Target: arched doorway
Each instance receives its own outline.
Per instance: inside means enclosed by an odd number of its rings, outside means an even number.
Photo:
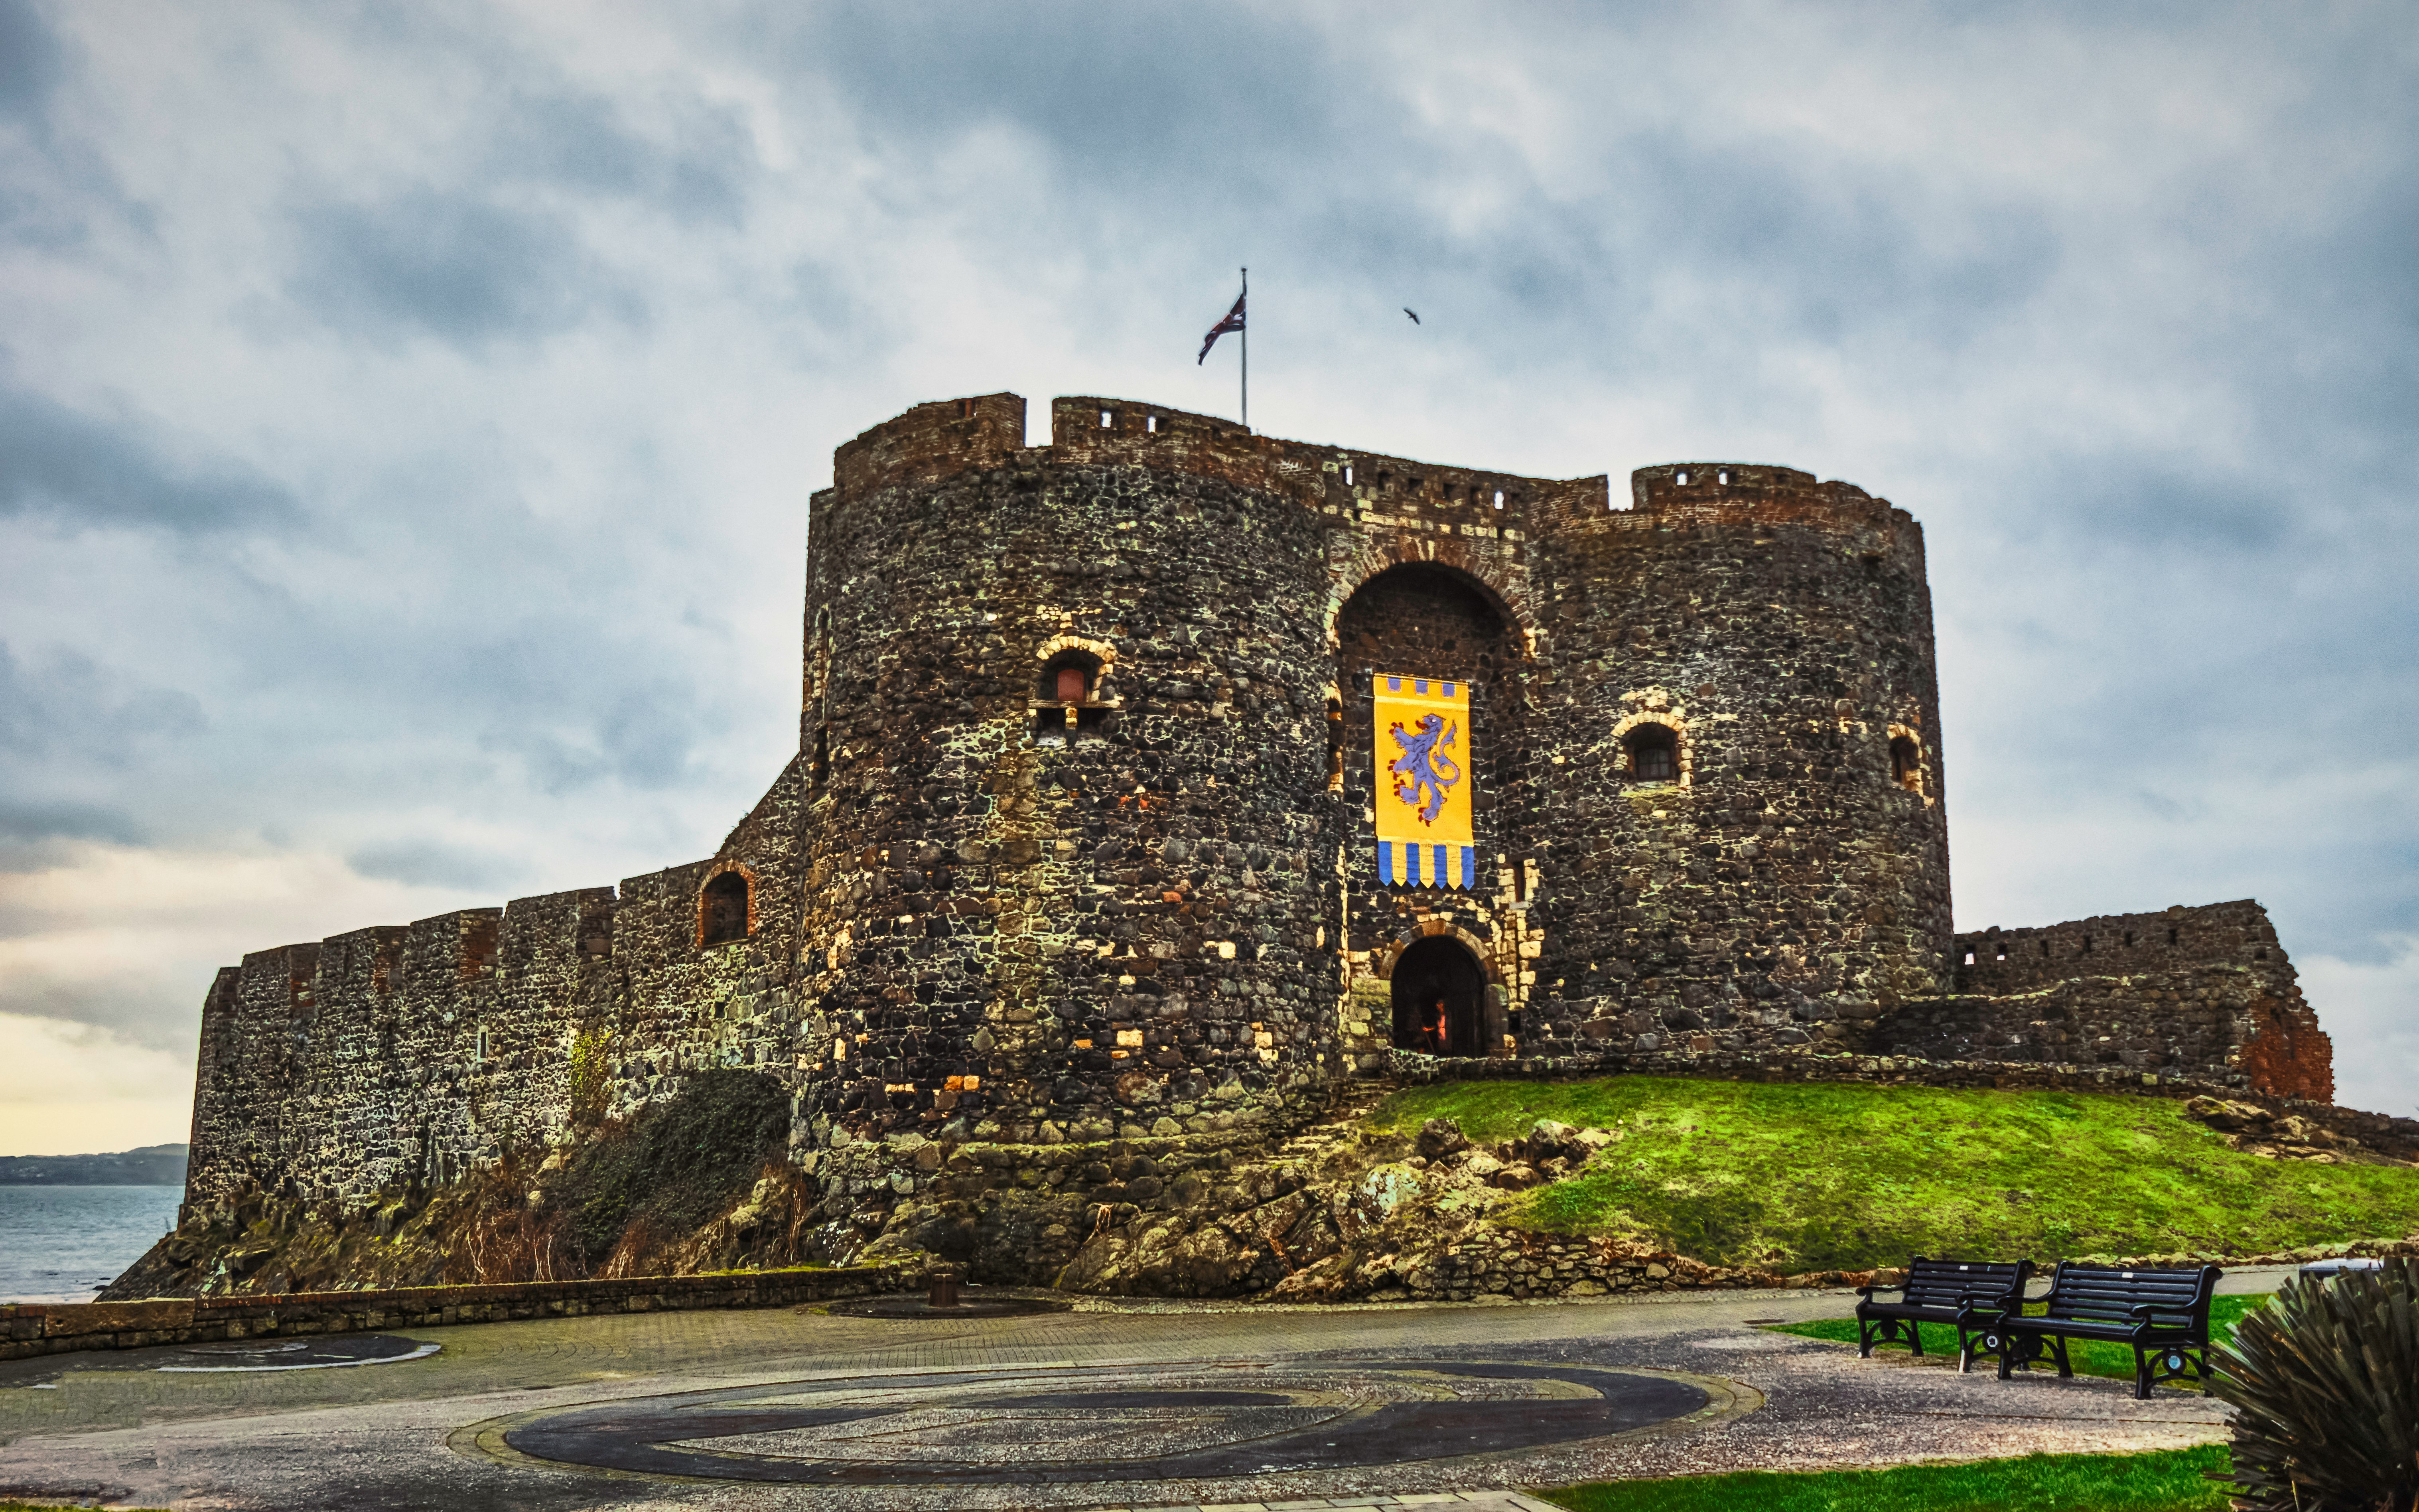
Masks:
[[[1396,1047],[1456,1057],[1485,1056],[1488,1051],[1485,1043],[1487,977],[1483,964],[1466,945],[1451,935],[1430,935],[1414,942],[1399,954],[1391,971],[1393,1041]]]

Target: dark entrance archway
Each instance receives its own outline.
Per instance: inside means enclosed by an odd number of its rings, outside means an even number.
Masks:
[[[1393,1041],[1396,1047],[1456,1057],[1477,1057],[1488,1053],[1485,1044],[1487,977],[1482,964],[1465,944],[1450,935],[1430,935],[1414,942],[1400,953],[1391,971]]]

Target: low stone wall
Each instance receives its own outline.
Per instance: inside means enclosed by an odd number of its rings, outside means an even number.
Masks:
[[[1402,1086],[1488,1079],[1548,1080],[1629,1074],[1771,1083],[1837,1082],[1878,1086],[1910,1086],[2148,1094],[2175,1097],[2247,1095],[2240,1086],[2116,1066],[1979,1060],[1936,1060],[1909,1056],[1792,1053],[1703,1057],[1695,1063],[1642,1063],[1628,1056],[1485,1058],[1441,1057],[1394,1049],[1389,1053],[1383,1074]]]
[[[340,1334],[538,1319],[666,1311],[786,1306],[898,1290],[910,1273],[901,1265],[842,1269],[807,1269],[691,1275],[262,1295],[162,1299],[122,1303],[0,1304],[0,1360],[90,1350],[126,1349],[272,1336]]]

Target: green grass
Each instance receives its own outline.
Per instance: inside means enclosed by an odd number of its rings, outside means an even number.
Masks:
[[[2132,1348],[2098,1340],[2069,1339],[2069,1359],[2077,1374],[2133,1380],[2135,1368]],[[2212,1341],[2228,1340],[2239,1319],[2269,1302],[2268,1294],[2218,1296],[2211,1300],[2211,1329]],[[1854,1345],[1858,1340],[1857,1325],[1852,1317],[1774,1326],[1770,1331]],[[1923,1325],[1927,1353],[1954,1358],[1955,1332],[1946,1326]],[[2055,1363],[2036,1364],[2034,1370],[2055,1370]],[[1995,1370],[1995,1365],[1978,1361],[1976,1368]],[[1892,1353],[1905,1353],[1903,1344],[1887,1346]],[[2174,1389],[2193,1389],[2186,1383]]]
[[[2202,1476],[2228,1470],[2227,1451],[2220,1444],[2185,1450],[2119,1455],[2040,1455],[1953,1464],[1922,1464],[1873,1471],[1735,1473],[1645,1481],[1593,1483],[1543,1493],[1546,1499],[1579,1512],[2220,1512],[2230,1504],[2223,1488]]]
[[[1530,1194],[1509,1220],[1546,1232],[1632,1235],[1709,1262],[1794,1273],[1903,1265],[1912,1255],[2054,1258],[2191,1252],[2247,1254],[2419,1231],[2419,1168],[2278,1163],[2227,1149],[2217,1134],[2184,1119],[2175,1100],[2112,1095],[1741,1082],[1629,1076],[1587,1081],[1451,1083],[1403,1091],[1371,1113],[1378,1127],[1411,1132],[1429,1117],[1453,1117],[1480,1142],[1516,1136],[1540,1117],[1615,1131],[1622,1136],[1578,1175]]]

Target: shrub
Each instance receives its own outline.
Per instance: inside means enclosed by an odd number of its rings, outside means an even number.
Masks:
[[[570,1122],[576,1127],[593,1127],[603,1121],[611,1092],[608,1077],[608,1036],[593,1031],[577,1035],[570,1051],[567,1099]]]
[[[2211,1349],[2212,1392],[2234,1405],[2232,1478],[2242,1506],[2312,1512],[2407,1512],[2419,1504],[2419,1270],[2404,1259],[2388,1259],[2380,1272],[2345,1273],[2331,1279],[2295,1278],[2279,1290],[2273,1307],[2247,1315],[2236,1326],[2231,1346]]]
[[[566,1239],[582,1269],[592,1269],[609,1256],[634,1222],[659,1235],[686,1235],[720,1215],[757,1179],[767,1157],[778,1151],[789,1130],[788,1099],[777,1082],[762,1072],[717,1069],[695,1074],[670,1101],[644,1109],[628,1126],[609,1131],[577,1153],[547,1189],[546,1206],[567,1220]]]

